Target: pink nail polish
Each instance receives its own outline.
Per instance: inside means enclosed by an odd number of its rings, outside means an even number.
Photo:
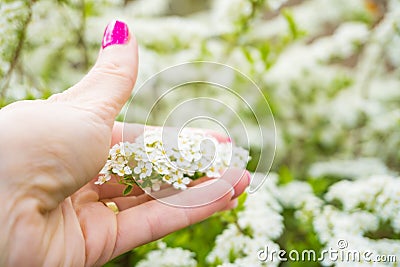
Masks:
[[[233,187],[230,192],[231,198],[235,195],[235,191]]]
[[[238,204],[238,199],[237,198],[233,200],[232,200],[230,204],[230,208],[233,209],[237,208]]]
[[[246,174],[248,182],[249,185],[251,182],[251,175],[246,169]]]
[[[128,27],[124,22],[116,20],[114,20],[108,24],[105,30],[102,42],[102,47],[103,49],[111,45],[120,44],[125,44],[128,42],[129,36],[129,31]]]

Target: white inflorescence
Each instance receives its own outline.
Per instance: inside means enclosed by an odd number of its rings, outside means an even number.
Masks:
[[[209,135],[199,131],[182,131],[177,138],[170,133],[166,133],[159,129],[147,130],[132,143],[126,142],[122,142],[115,145],[110,149],[108,159],[99,176],[95,184],[101,185],[111,180],[112,176],[116,177],[119,182],[123,184],[130,185],[137,184],[147,192],[158,191],[162,184],[168,184],[177,189],[186,189],[188,184],[194,179],[202,176],[206,176],[212,178],[219,178],[227,168],[245,168],[250,157],[248,151],[240,147],[236,147],[229,142],[225,143],[218,143],[217,139]]]
[[[195,259],[195,254],[191,251],[180,248],[175,248],[167,247],[167,244],[163,242],[158,242],[158,249],[152,251],[147,254],[145,259],[141,260],[136,266],[141,267],[150,267],[154,266],[163,267],[177,267],[181,266],[190,267],[194,267],[198,265]]]
[[[266,245],[272,250],[279,251],[280,247],[274,241],[281,235],[284,230],[282,211],[282,207],[278,201],[279,190],[277,185],[278,177],[275,173],[270,173],[267,178],[268,182],[263,184],[257,192],[248,196],[245,200],[243,204],[244,209],[237,214],[238,222],[229,224],[221,234],[216,237],[215,246],[208,255],[206,259],[211,266],[216,266],[216,263],[221,263],[220,267],[224,266],[228,267],[241,266],[278,266],[279,262],[277,259],[270,261],[265,265],[257,259],[257,252]],[[264,175],[255,172],[254,179]],[[235,255],[234,260],[232,260],[232,255]]]

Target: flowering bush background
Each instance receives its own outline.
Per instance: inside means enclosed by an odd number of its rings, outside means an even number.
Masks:
[[[219,214],[206,221],[168,236],[161,241],[142,246],[116,259],[106,266],[265,266],[304,266],[301,262],[263,264],[257,260],[257,251],[267,245],[271,248],[290,250],[336,248],[337,239],[347,239],[350,249],[369,250],[379,254],[400,255],[400,199],[399,156],[400,134],[398,130],[400,116],[400,0],[221,0],[199,1],[175,0],[3,0],[0,4],[0,107],[17,100],[43,98],[67,88],[78,81],[95,60],[104,27],[112,19],[116,17],[126,20],[137,37],[140,47],[139,85],[152,75],[166,67],[188,61],[201,60],[217,61],[237,68],[257,83],[268,100],[275,118],[277,130],[277,148],[275,161],[268,179],[259,191],[241,198],[238,208],[233,211]],[[241,87],[241,79],[231,79],[231,85],[246,95],[246,88]],[[252,138],[251,149],[252,157],[256,160],[259,143]],[[325,261],[325,265],[354,266],[358,264]],[[255,100],[253,108],[264,108]],[[320,266],[315,261],[306,266]],[[249,162],[249,169],[254,168],[254,162]]]

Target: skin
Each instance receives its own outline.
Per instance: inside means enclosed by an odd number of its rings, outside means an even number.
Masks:
[[[121,141],[122,127],[121,123],[114,123],[114,119],[130,95],[136,79],[137,67],[137,43],[131,35],[127,44],[110,46],[100,51],[97,62],[91,71],[79,83],[62,93],[54,95],[47,100],[23,101],[14,103],[0,110],[0,201],[2,208],[0,215],[0,266],[100,266],[115,257],[136,247],[162,237],[172,232],[205,219],[216,212],[231,208],[235,205],[237,196],[241,194],[249,182],[248,173],[241,170],[230,170],[217,182],[212,184],[212,191],[208,186],[195,191],[188,190],[169,197],[168,201],[178,198],[184,202],[196,198],[213,199],[210,203],[198,207],[182,208],[167,205],[144,194],[139,188],[135,188],[129,197],[122,197],[122,187],[111,183],[101,186],[93,185],[98,173],[106,161],[110,145]],[[132,124],[125,126],[124,131],[132,140],[143,131],[143,126]],[[102,203],[101,199],[111,199],[116,202],[121,212],[117,215]],[[203,178],[193,186],[200,187],[207,178]],[[222,142],[224,137],[218,137]]]

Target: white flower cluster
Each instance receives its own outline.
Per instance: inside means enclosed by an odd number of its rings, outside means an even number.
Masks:
[[[162,0],[138,0],[136,1],[128,2],[124,9],[124,11],[128,12],[131,14],[136,17],[152,17],[161,16],[165,14],[169,7],[168,5],[169,5],[168,1]]]
[[[188,267],[193,267],[197,266],[197,262],[194,258],[195,254],[193,252],[179,248],[171,248],[167,247],[165,243],[159,241],[159,249],[151,251],[147,254],[145,259],[140,261],[136,266],[139,267],[155,267],[153,266],[162,267],[179,267],[183,266]]]
[[[284,208],[295,209],[295,218],[305,222],[309,220],[312,220],[314,216],[319,213],[320,209],[323,205],[323,201],[314,194],[312,189],[310,185],[306,182],[298,181],[294,181],[290,183],[279,187],[279,192],[277,197]]]
[[[214,248],[207,257],[208,263],[223,262],[224,264],[219,266],[265,266],[256,257],[258,251],[266,245],[273,250],[279,250],[279,246],[271,240],[277,239],[282,233],[284,228],[283,223],[282,208],[277,199],[278,190],[276,185],[278,178],[276,174],[271,173],[259,191],[253,194],[249,194],[244,203],[244,209],[238,213],[238,219],[237,224],[230,224],[216,239],[216,244]],[[277,266],[279,263],[276,258],[274,262],[268,262],[268,266]],[[255,173],[253,180],[262,177],[264,175]],[[229,263],[233,254],[235,258],[234,262]],[[242,232],[247,230],[249,234]]]
[[[212,16],[215,22],[216,32],[221,33],[230,33],[235,31],[240,24],[242,20],[243,20],[250,16],[253,11],[252,3],[248,0],[218,0],[213,2],[213,12]]]
[[[214,27],[214,31],[221,34],[234,32],[240,29],[242,23],[256,15],[257,10],[255,10],[256,6],[259,5],[259,9],[263,12],[269,11],[276,11],[284,5],[288,0],[259,0],[255,1],[249,0],[214,0],[212,7],[212,20]]]
[[[328,192],[325,196],[325,198],[330,201],[335,200],[342,202],[344,211],[351,212],[361,207],[365,210],[372,212],[375,215],[382,221],[390,222],[394,230],[398,233],[400,233],[400,178],[396,178],[388,175],[375,175],[365,179],[360,179],[356,181],[342,181],[337,183],[330,187]]]
[[[238,214],[238,224],[242,229],[249,227],[255,236],[261,236],[273,240],[277,239],[282,234],[283,228],[283,218],[280,213],[282,209],[277,197],[277,186],[278,176],[274,173],[270,173],[267,178],[265,183],[260,189],[260,190],[248,196],[244,204],[245,209]],[[253,179],[263,178],[263,175],[259,173],[255,173]],[[264,223],[268,220],[268,224]]]
[[[399,240],[380,238],[382,239],[374,239],[364,236],[368,232],[373,232],[378,230],[379,226],[379,219],[375,214],[362,210],[355,210],[351,212],[342,211],[327,204],[315,219],[313,223],[314,228],[321,242],[325,244],[325,249],[338,249],[338,240],[345,240],[347,245],[345,251],[369,251],[375,255],[400,255],[400,244]],[[322,265],[331,266],[349,266],[348,263],[339,261],[335,263],[331,262],[326,258]],[[361,262],[360,263],[354,262],[350,266],[371,266],[371,263]],[[372,266],[389,266],[385,264],[377,264]]]
[[[158,191],[163,183],[171,185],[177,189],[186,189],[188,184],[194,179],[198,177],[205,176],[212,178],[217,178],[221,176],[224,170],[228,168],[245,168],[250,158],[248,151],[242,148],[233,146],[232,143],[220,143],[213,137],[200,131],[188,130],[184,130],[178,135],[174,135],[172,131],[170,132],[159,129],[146,130],[140,137],[136,138],[135,143],[122,142],[113,146],[110,150],[109,157],[96,182],[95,183],[100,185],[110,180],[113,175],[117,177],[119,181],[127,185],[137,184],[147,192]]]
[[[278,197],[284,208],[295,208],[295,218],[307,223],[311,222],[321,244],[325,245],[324,249],[339,249],[338,240],[344,239],[348,245],[347,250],[352,251],[370,251],[375,255],[400,255],[400,244],[399,240],[383,239],[374,239],[367,237],[365,233],[371,233],[379,231],[382,223],[388,223],[395,233],[400,233],[400,178],[387,175],[372,175],[367,178],[361,177],[354,181],[345,180],[332,185],[322,199],[316,196],[308,183],[295,181],[283,186],[279,187]],[[331,262],[326,258],[322,265],[347,266],[345,262]],[[366,266],[365,263],[352,263],[352,266]],[[339,169],[343,165],[339,162],[335,169]],[[388,226],[384,226],[384,231],[388,231]]]
[[[230,224],[216,239],[216,243],[214,248],[207,257],[207,261],[212,264],[216,262],[222,262],[223,264],[218,266],[240,267],[245,266],[279,266],[279,261],[275,256],[275,261],[262,264],[257,257],[257,252],[266,245],[272,250],[279,251],[279,245],[278,245],[264,236],[259,236],[251,237],[240,232],[234,224]],[[234,260],[232,263],[232,257],[233,256]]]
[[[376,158],[357,158],[359,159],[347,160],[333,160],[325,162],[318,162],[311,165],[309,172],[310,175],[315,178],[322,178],[328,176],[340,178],[354,179],[363,178],[367,177],[371,175],[384,174],[390,174],[390,171],[385,165],[382,161]]]
[[[374,239],[366,237],[366,233],[378,231],[382,222],[389,222],[395,233],[400,233],[400,178],[386,175],[377,175],[354,181],[341,181],[329,187],[328,192],[321,198],[315,195],[310,185],[306,182],[294,181],[281,186],[277,186],[277,177],[271,173],[266,183],[256,194],[248,196],[244,204],[245,209],[239,212],[237,225],[231,223],[216,239],[216,245],[207,257],[208,262],[222,262],[221,266],[233,267],[246,266],[264,266],[265,263],[255,261],[257,251],[265,245],[276,251],[280,249],[278,245],[274,243],[284,232],[282,215],[283,209],[295,209],[295,217],[301,223],[312,223],[315,232],[324,249],[335,249],[339,250],[338,241],[344,239],[347,243],[347,251],[370,251],[375,255],[400,255],[400,241],[392,239]],[[331,262],[326,257],[321,264],[325,266],[350,266],[345,262]],[[344,206],[340,208],[330,203],[337,200]],[[353,262],[351,266],[368,266],[363,263]],[[251,231],[252,236],[247,235],[242,232],[243,229]],[[268,266],[276,266],[280,262],[268,262]],[[232,254],[236,258],[232,262]]]

